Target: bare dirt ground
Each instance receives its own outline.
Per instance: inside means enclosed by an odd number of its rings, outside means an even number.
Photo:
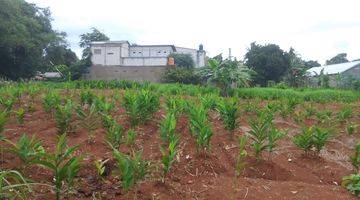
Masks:
[[[179,156],[170,173],[163,184],[160,180],[161,166],[161,153],[159,149],[161,142],[158,131],[158,123],[165,111],[161,109],[150,122],[137,128],[137,134],[134,149],[143,151],[143,158],[152,162],[151,172],[147,179],[126,193],[121,190],[121,184],[118,177],[111,173],[103,180],[98,177],[93,162],[97,159],[110,159],[107,165],[109,171],[115,170],[116,166],[110,149],[104,140],[105,130],[100,127],[96,132],[96,140],[94,144],[88,144],[86,130],[79,128],[73,133],[68,134],[69,146],[81,145],[76,154],[85,154],[84,163],[75,184],[75,190],[65,198],[72,199],[212,199],[343,199],[358,199],[340,186],[342,177],[351,173],[351,165],[348,161],[348,157],[359,137],[357,133],[349,137],[344,131],[344,126],[337,126],[337,133],[321,152],[320,158],[308,158],[303,156],[301,151],[292,144],[291,137],[300,132],[301,128],[291,119],[276,118],[275,122],[278,128],[288,129],[289,134],[279,142],[279,147],[269,160],[269,154],[263,153],[264,161],[256,162],[249,144],[246,148],[250,155],[247,159],[246,169],[239,178],[235,178],[235,158],[238,151],[236,139],[232,139],[224,128],[216,111],[209,114],[214,134],[211,140],[211,152],[206,156],[200,156],[196,154],[195,142],[188,129],[187,117],[181,115],[177,125],[177,131],[181,137]],[[18,125],[13,115],[7,124],[4,136],[15,142],[22,134],[35,135],[42,140],[44,148],[48,151],[52,151],[56,143],[57,132],[53,118],[43,110],[40,99],[37,100],[35,112],[26,114],[24,125]],[[37,166],[31,166],[23,170],[25,175],[36,182],[52,182],[51,172]],[[12,154],[4,153],[1,160],[1,169],[20,169],[21,161]],[[36,188],[32,199],[55,199],[54,192],[45,187]],[[124,109],[118,106],[113,115],[117,119],[118,123],[124,126],[125,130],[130,129]],[[249,129],[247,122],[248,116],[243,113],[240,117],[239,127],[235,131],[234,136],[245,134]],[[328,108],[334,111],[340,107],[336,104],[319,105],[319,109]],[[130,148],[122,145],[119,151],[130,152]],[[307,125],[315,124],[315,120],[306,120]],[[360,124],[359,118],[354,123]],[[77,119],[74,114],[74,125]]]

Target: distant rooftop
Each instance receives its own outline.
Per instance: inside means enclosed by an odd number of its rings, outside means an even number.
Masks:
[[[349,62],[345,63],[330,65],[326,65],[318,67],[314,67],[306,71],[308,72],[310,76],[316,76],[320,74],[322,69],[324,69],[323,73],[331,75],[332,74],[336,74],[344,72],[358,65],[360,65],[360,61],[352,61],[354,62]]]

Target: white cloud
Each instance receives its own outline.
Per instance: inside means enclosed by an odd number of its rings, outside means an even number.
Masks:
[[[174,44],[180,46],[197,48],[198,44],[202,43],[210,56],[223,52],[227,56],[228,48],[232,48],[233,55],[242,58],[251,42],[256,41],[260,43],[274,43],[280,45],[285,51],[292,47],[306,59],[319,60],[321,63],[340,52],[347,52],[349,59],[360,58],[360,13],[358,9],[360,3],[356,0],[329,1],[299,0],[295,1],[283,0],[223,0],[219,1],[205,0],[105,0],[100,1],[72,0],[30,0],[42,7],[50,7],[53,14],[55,28],[67,32],[72,46],[79,53],[77,45],[79,39],[77,35],[88,31],[90,27],[96,27],[103,31],[113,40],[126,40],[140,44]]]

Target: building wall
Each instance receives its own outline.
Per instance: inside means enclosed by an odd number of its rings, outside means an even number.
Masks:
[[[161,82],[162,77],[166,70],[168,66],[128,66],[130,67],[124,66],[108,66],[94,65],[89,68],[89,74],[84,75],[84,79],[91,80],[130,80],[142,82],[144,81],[157,82]]]
[[[167,57],[142,57],[144,58],[138,57],[126,57],[128,58],[123,58],[123,61],[122,66],[166,66],[167,64]]]
[[[104,65],[105,65],[105,53],[106,49],[105,46],[92,46],[91,49],[92,55],[91,60],[93,64]]]
[[[173,52],[173,49],[169,46],[162,46],[164,47],[158,46],[160,47],[154,46],[130,46],[130,57],[166,57]]]
[[[343,71],[343,76],[350,77],[355,79],[360,80],[360,65],[359,65],[357,66],[356,66],[344,72]]]
[[[329,75],[329,86],[332,87],[342,87],[346,85],[348,79],[350,78],[360,80],[360,65],[358,65],[340,74],[340,83],[338,80],[338,76],[337,74],[333,74]],[[308,82],[309,85],[313,87],[317,87],[318,85],[318,76],[311,76],[313,77],[309,77]]]
[[[105,59],[105,65],[120,65],[120,52],[121,46],[106,46],[105,53],[106,58]]]

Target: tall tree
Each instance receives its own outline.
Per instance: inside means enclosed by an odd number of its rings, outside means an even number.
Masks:
[[[91,64],[91,52],[90,48],[91,42],[98,41],[109,41],[109,37],[108,37],[97,29],[93,27],[92,27],[90,33],[85,33],[80,35],[80,40],[79,44],[81,48],[85,48],[83,50],[82,56],[82,60],[85,61],[85,65],[90,66]]]
[[[347,58],[347,54],[345,53],[341,53],[328,60],[326,60],[326,65],[338,64],[343,63],[349,62],[349,60]]]
[[[60,37],[56,40],[52,42],[47,46],[45,50],[44,65],[44,71],[52,70],[53,66],[60,65],[65,65],[70,68],[78,61],[78,59],[76,55],[69,47],[68,43],[66,40],[67,33],[63,32],[59,34]]]
[[[266,85],[268,81],[272,81],[279,82],[285,74],[290,70],[291,62],[289,54],[281,49],[278,45],[273,44],[261,45],[255,43],[252,43],[245,56],[245,65],[249,67],[256,72],[254,79],[254,83],[262,86]]]
[[[58,34],[52,29],[51,22],[51,14],[49,8],[42,8],[38,7],[34,4],[28,3],[23,0],[1,0],[0,5],[0,76],[4,76],[11,79],[28,78],[34,75],[39,68],[41,67],[43,59],[44,51],[49,44],[51,42],[58,39]]]

